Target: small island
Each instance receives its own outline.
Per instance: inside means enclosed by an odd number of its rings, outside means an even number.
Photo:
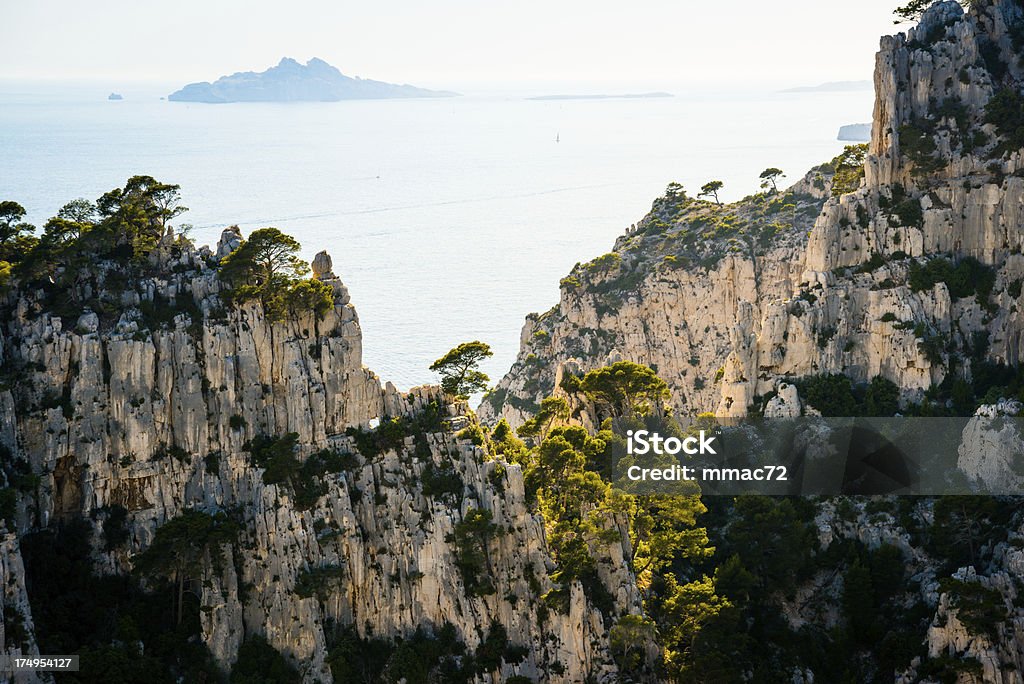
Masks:
[[[169,101],[207,103],[261,102],[330,102],[346,100],[454,97],[459,93],[423,89],[406,84],[400,85],[346,76],[333,66],[318,58],[311,59],[304,65],[293,59],[285,57],[275,66],[261,72],[241,72],[222,77],[213,82],[202,82],[189,84],[168,96]]]
[[[111,92],[107,98],[110,101],[120,101],[124,99],[121,94],[115,92]]]
[[[852,124],[841,126],[837,140],[847,142],[867,142],[871,140],[872,127],[872,123],[863,123],[859,124]]]

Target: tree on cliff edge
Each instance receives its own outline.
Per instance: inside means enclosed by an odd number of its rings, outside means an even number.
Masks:
[[[761,188],[766,190],[771,187],[772,194],[778,194],[777,181],[778,179],[784,177],[784,172],[780,169],[773,167],[767,169],[760,174]]]
[[[716,204],[721,205],[721,202],[718,195],[718,191],[724,187],[724,182],[717,180],[712,180],[702,186],[698,197],[702,197],[706,196],[713,197]]]
[[[480,361],[493,355],[489,345],[479,341],[474,341],[461,344],[430,365],[430,370],[437,372],[441,375],[441,386],[445,393],[454,397],[465,398],[472,394],[485,390],[490,381],[489,377],[478,369]]]
[[[12,263],[18,261],[31,249],[35,241],[31,236],[36,227],[23,221],[27,211],[15,201],[0,201],[0,261]]]
[[[265,286],[281,278],[290,280],[304,276],[308,270],[308,265],[297,256],[301,246],[294,238],[283,233],[277,228],[270,227],[253,231],[245,242],[222,260],[221,267],[221,276],[237,285]]]
[[[297,240],[274,227],[253,230],[247,240],[221,261],[220,275],[231,287],[230,298],[238,303],[251,299],[260,299],[270,320],[282,320],[288,312],[311,311],[322,318],[334,305],[333,290],[329,285],[318,280],[302,279],[309,270],[308,264],[298,256],[301,246]]]

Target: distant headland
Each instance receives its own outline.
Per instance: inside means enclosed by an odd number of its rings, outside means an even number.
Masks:
[[[560,95],[551,95],[539,96],[527,98],[528,100],[543,101],[568,100],[593,100],[616,99],[639,99],[662,98],[670,98],[675,96],[665,92],[649,92],[651,93],[629,94],[613,94],[571,95],[564,94]]]
[[[261,72],[240,72],[220,78],[213,82],[202,82],[189,84],[168,96],[170,101],[212,103],[255,102],[300,102],[307,101],[330,102],[346,100],[454,97],[459,93],[423,89],[406,84],[400,85],[346,76],[337,69],[319,58],[313,58],[304,65],[293,59],[285,57],[275,66]]]

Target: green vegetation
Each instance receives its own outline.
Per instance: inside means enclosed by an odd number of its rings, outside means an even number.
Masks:
[[[124,291],[139,279],[156,275],[151,255],[161,242],[175,256],[186,245],[185,228],[179,226],[177,237],[167,243],[169,222],[187,210],[180,203],[180,187],[145,176],[133,176],[121,187],[104,194],[94,203],[81,198],[68,203],[45,223],[41,237],[33,237],[34,227],[23,222],[25,211],[17,202],[0,201],[0,286],[12,278],[43,293],[42,305],[54,313],[74,319],[88,308],[104,321],[116,321],[124,309]],[[308,267],[295,256],[299,244],[273,227],[256,231],[224,260],[221,276],[230,287],[224,294],[227,301],[240,303],[255,298],[262,302],[270,320],[280,320],[294,313],[311,312],[322,318],[333,306],[333,288],[319,281],[301,279]],[[198,326],[203,316],[186,290],[168,302],[158,291],[139,303],[143,325],[153,329],[172,324],[176,316],[187,313],[193,326]]]
[[[404,452],[406,438],[410,436],[414,438],[417,456],[423,454],[426,447],[429,451],[426,441],[427,435],[440,432],[444,429],[443,408],[438,402],[431,402],[420,412],[413,417],[399,416],[382,418],[377,428],[370,430],[352,426],[346,429],[346,435],[354,439],[357,449],[366,459],[373,460],[388,451]]]
[[[849,377],[839,374],[824,375],[810,376],[795,381],[802,400],[819,411],[826,417],[886,417],[894,415],[899,409],[899,388],[894,383],[878,375],[865,386],[854,386]]]
[[[784,177],[784,172],[780,169],[774,167],[770,167],[761,173],[759,177],[761,181],[760,187],[766,190],[770,188],[773,195],[778,194],[777,180]]]
[[[521,464],[525,463],[527,452],[526,445],[516,437],[508,421],[502,418],[491,432],[490,441],[491,453],[496,456],[500,456],[510,463]]]
[[[663,400],[668,397],[668,386],[650,368],[628,361],[620,361],[609,366],[591,371],[584,376],[580,384],[580,388],[588,398],[618,417],[640,415],[646,415],[661,408]]]
[[[446,684],[467,684],[498,669],[503,661],[514,664],[522,661],[525,649],[509,643],[506,629],[499,623],[492,622],[476,651],[470,653],[452,625],[448,622],[433,634],[422,626],[405,638],[399,638],[392,642],[378,637],[360,638],[353,628],[337,628],[328,637],[328,660],[335,682],[377,682],[419,684],[442,681]],[[507,682],[517,684],[526,684],[531,681],[523,677],[510,677]]]
[[[724,187],[724,182],[717,180],[712,180],[702,186],[698,197],[713,197],[715,203],[720,206],[722,204],[717,193]]]
[[[296,594],[302,598],[318,597],[322,600],[327,598],[344,575],[344,567],[340,565],[327,565],[319,567],[305,569],[300,572],[295,581],[294,590]]]
[[[868,149],[868,144],[860,144],[845,147],[842,153],[832,160],[829,165],[834,173],[832,181],[832,196],[839,196],[855,191],[860,187],[865,175],[864,166]]]
[[[162,183],[148,176],[133,176],[124,186],[104,194],[94,203],[81,199],[70,202],[45,224],[42,235],[37,238],[31,235],[36,228],[23,222],[25,210],[14,201],[0,201],[0,280],[12,279],[43,294],[41,304],[59,315],[75,317],[88,308],[102,317],[120,315],[124,308],[122,294],[127,283],[151,273],[153,267],[148,258],[168,229],[168,222],[187,210],[179,204],[179,186]],[[182,239],[180,235],[171,247],[176,248]]]
[[[82,684],[105,684],[112,681],[130,684],[172,684],[176,682],[220,681],[223,677],[200,638],[199,603],[195,595],[186,591],[181,621],[177,619],[168,597],[173,591],[155,576],[152,592],[145,591],[131,576],[99,574],[92,561],[91,525],[82,519],[72,519],[57,529],[31,533],[21,538],[21,551],[25,562],[26,580],[37,642],[44,653],[80,654],[80,672],[61,675],[60,681]]]
[[[299,673],[289,662],[260,635],[250,635],[242,643],[238,652],[238,658],[230,674],[229,684],[297,684],[302,681]]]
[[[619,668],[627,672],[635,672],[642,668],[646,657],[645,648],[649,643],[654,643],[656,638],[657,624],[652,620],[639,615],[623,615],[609,631],[609,644]]]
[[[987,589],[977,582],[968,582],[956,580],[952,578],[944,578],[940,583],[940,589],[950,594],[952,607],[956,609],[957,618],[971,634],[984,635],[992,638],[997,635],[997,626],[1008,618],[1008,609],[1001,593],[995,589]]]
[[[134,558],[134,571],[144,578],[164,578],[176,583],[177,624],[181,624],[183,618],[186,586],[195,582],[201,578],[207,560],[216,568],[224,562],[223,546],[235,543],[239,531],[237,525],[223,513],[212,515],[199,511],[190,510],[168,521],[158,528],[151,544],[146,550]]]
[[[1001,90],[991,98],[985,109],[985,123],[996,125],[1001,141],[996,151],[1000,154],[1006,154],[1024,148],[1024,96],[1017,89],[1008,87]]]
[[[9,275],[12,263],[16,263],[35,246],[38,240],[30,235],[35,231],[35,227],[22,221],[27,211],[19,204],[12,201],[0,201],[0,264],[5,274]]]
[[[549,397],[541,401],[540,408],[533,417],[525,422],[518,430],[519,437],[528,438],[537,438],[542,441],[546,436],[553,423],[566,420],[570,414],[570,407],[567,401],[561,397]]]
[[[900,150],[912,161],[914,176],[920,178],[936,172],[945,167],[945,162],[940,158],[936,156],[937,148],[932,127],[921,122],[903,124],[899,129]]]
[[[320,319],[334,307],[333,289],[322,281],[302,279],[308,271],[308,265],[297,256],[301,246],[295,239],[274,228],[265,228],[253,231],[247,240],[221,261],[221,277],[230,284],[229,299],[238,304],[255,298],[262,303],[268,317],[272,320],[282,320],[290,313],[312,312]]]
[[[676,424],[663,418],[667,387],[650,368],[627,361],[593,371],[569,384],[567,391],[582,392],[611,416],[594,435],[579,426],[552,426],[553,417],[566,415],[568,403],[553,399],[542,401],[543,413],[527,431],[536,444],[522,456],[527,498],[545,518],[548,542],[557,567],[550,577],[556,586],[543,597],[546,609],[567,612],[570,584],[579,581],[591,602],[603,612],[611,635],[613,651],[625,677],[640,681],[658,674],[680,678],[689,666],[689,653],[703,626],[728,604],[716,594],[713,579],[695,570],[694,564],[703,563],[711,554],[706,533],[696,522],[705,509],[698,496],[691,492],[676,496],[634,495],[611,486],[613,452],[624,454],[625,440],[617,434],[635,428],[657,429],[662,435],[682,434]],[[614,600],[599,578],[598,567],[603,560],[601,548],[618,543],[622,521],[627,522],[633,556],[629,559],[641,588],[648,617],[623,615],[612,623]],[[649,670],[643,655],[656,633],[665,656],[658,672]],[[706,429],[712,419],[705,417],[700,426]]]
[[[478,341],[463,343],[451,350],[431,365],[430,370],[437,372],[441,375],[441,386],[446,394],[459,398],[466,398],[470,395],[484,391],[490,381],[489,377],[478,369],[480,362],[494,355],[488,344]]]
[[[9,530],[16,530],[16,521],[17,503],[19,494],[34,496],[41,481],[40,477],[33,473],[28,462],[21,458],[15,458],[12,452],[6,445],[0,444],[0,501],[0,521],[4,522]]]
[[[890,188],[891,196],[887,198],[884,194],[879,197],[879,206],[890,218],[895,220],[897,225],[920,228],[924,226],[923,217],[923,211],[919,200],[909,195],[902,185],[895,184]]]
[[[262,480],[267,485],[285,485],[291,488],[294,494],[294,505],[299,510],[307,510],[313,507],[319,499],[327,493],[326,475],[354,470],[360,463],[354,454],[332,450],[322,450],[309,456],[304,462],[300,462],[296,456],[298,433],[290,433],[275,438],[260,434],[244,444],[243,448],[250,452],[253,465],[264,469]]]
[[[450,465],[439,467],[430,462],[423,471],[421,478],[422,490],[424,495],[454,503],[461,501],[464,493],[465,485],[461,475]]]
[[[490,542],[499,531],[497,526],[492,521],[492,514],[488,511],[477,509],[469,509],[461,521],[455,525],[454,532],[449,540],[455,547],[456,564],[462,577],[466,592],[472,596],[482,596],[494,593],[494,586],[489,576],[488,546]]]
[[[971,257],[961,258],[956,265],[941,256],[929,260],[922,265],[916,261],[911,262],[908,281],[911,290],[915,292],[927,291],[944,282],[954,300],[974,296],[983,307],[987,305],[996,280],[995,270]]]

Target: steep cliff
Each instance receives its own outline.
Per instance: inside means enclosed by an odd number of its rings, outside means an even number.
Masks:
[[[941,384],[959,359],[970,357],[1016,365],[1021,357],[1021,326],[1017,306],[1024,269],[1021,224],[1024,201],[1019,132],[1023,9],[1014,1],[975,3],[968,14],[955,2],[937,3],[910,32],[883,39],[877,59],[874,134],[865,162],[831,191],[831,175],[844,160],[817,169],[786,193],[758,195],[726,207],[694,199],[673,188],[632,231],[618,240],[611,254],[577,268],[562,282],[560,304],[544,314],[529,317],[522,333],[522,349],[514,367],[479,409],[488,421],[503,416],[518,425],[554,387],[540,378],[546,368],[550,377],[567,361],[584,370],[603,364],[610,354],[648,364],[670,384],[676,409],[686,415],[710,410],[721,416],[743,416],[780,392],[780,383],[805,376],[841,372],[862,383],[880,375],[900,386],[905,400],[920,401],[931,386]],[[969,263],[952,284],[936,260],[931,278],[918,273],[938,256]]]
[[[243,640],[259,634],[298,667],[305,682],[332,682],[328,660],[333,635],[349,627],[362,639],[402,640],[419,629],[428,635],[449,629],[470,655],[498,628],[503,649],[472,678],[496,682],[515,676],[561,682],[614,679],[615,667],[609,655],[605,616],[588,601],[579,585],[570,586],[567,611],[548,610],[539,597],[554,588],[543,520],[526,506],[521,467],[497,460],[460,431],[476,422],[463,403],[451,403],[434,387],[401,393],[362,367],[360,324],[343,284],[331,272],[329,256],[317,255],[313,274],[333,289],[335,306],[322,317],[301,311],[270,321],[259,301],[227,306],[217,265],[242,239],[235,229],[226,231],[215,255],[167,232],[149,255],[144,275],[126,283],[113,265],[91,264],[89,281],[64,292],[18,288],[6,292],[2,345],[4,382],[0,396],[0,441],[10,504],[0,556],[4,582],[3,634],[7,654],[38,653],[25,582],[38,584],[48,568],[23,569],[18,537],[38,538],[84,519],[92,539],[91,561],[98,576],[125,577],[163,525],[188,511],[227,514],[240,531],[217,563],[209,552],[188,584],[197,597],[202,641],[223,670],[231,669]],[[468,587],[453,536],[470,511],[491,516],[483,542],[487,590]],[[275,461],[257,463],[258,444],[288,436],[300,464],[330,457],[344,465],[283,477],[271,476]],[[617,612],[638,611],[635,585],[622,556],[607,573]]]
[[[1019,478],[1019,434],[1000,417],[1019,413],[1020,367],[1023,325],[1019,308],[1024,278],[1024,137],[1024,6],[1015,0],[982,0],[965,11],[957,2],[938,2],[909,33],[883,38],[876,65],[876,102],[871,145],[847,151],[784,192],[765,192],[727,206],[692,198],[676,185],[604,257],[577,267],[561,282],[560,302],[548,312],[527,317],[517,362],[477,409],[483,421],[522,424],[536,414],[544,397],[566,396],[586,424],[587,410],[577,377],[619,359],[646,364],[668,383],[675,412],[687,417],[710,411],[720,417],[825,415],[958,415],[977,415],[962,435],[960,468],[972,478],[1005,484]],[[781,520],[807,522],[818,536],[814,543],[800,542],[797,532],[771,552],[799,557],[776,577],[799,576],[787,589],[751,583],[774,596],[755,598],[722,582],[720,591],[743,608],[734,623],[713,619],[706,626],[713,653],[696,672],[723,672],[731,661],[744,677],[760,681],[890,681],[1021,682],[1023,616],[1019,588],[1024,580],[1019,554],[1024,528],[1018,498],[952,497],[933,499],[836,499],[788,504],[712,500],[709,530],[720,572],[730,567],[730,554],[761,563],[753,574],[762,583],[770,563],[746,546],[772,543],[742,530],[752,520],[775,520],[760,532],[774,538]],[[728,642],[737,629],[767,640],[772,648]],[[881,414],[877,397],[892,388],[893,397]]]

